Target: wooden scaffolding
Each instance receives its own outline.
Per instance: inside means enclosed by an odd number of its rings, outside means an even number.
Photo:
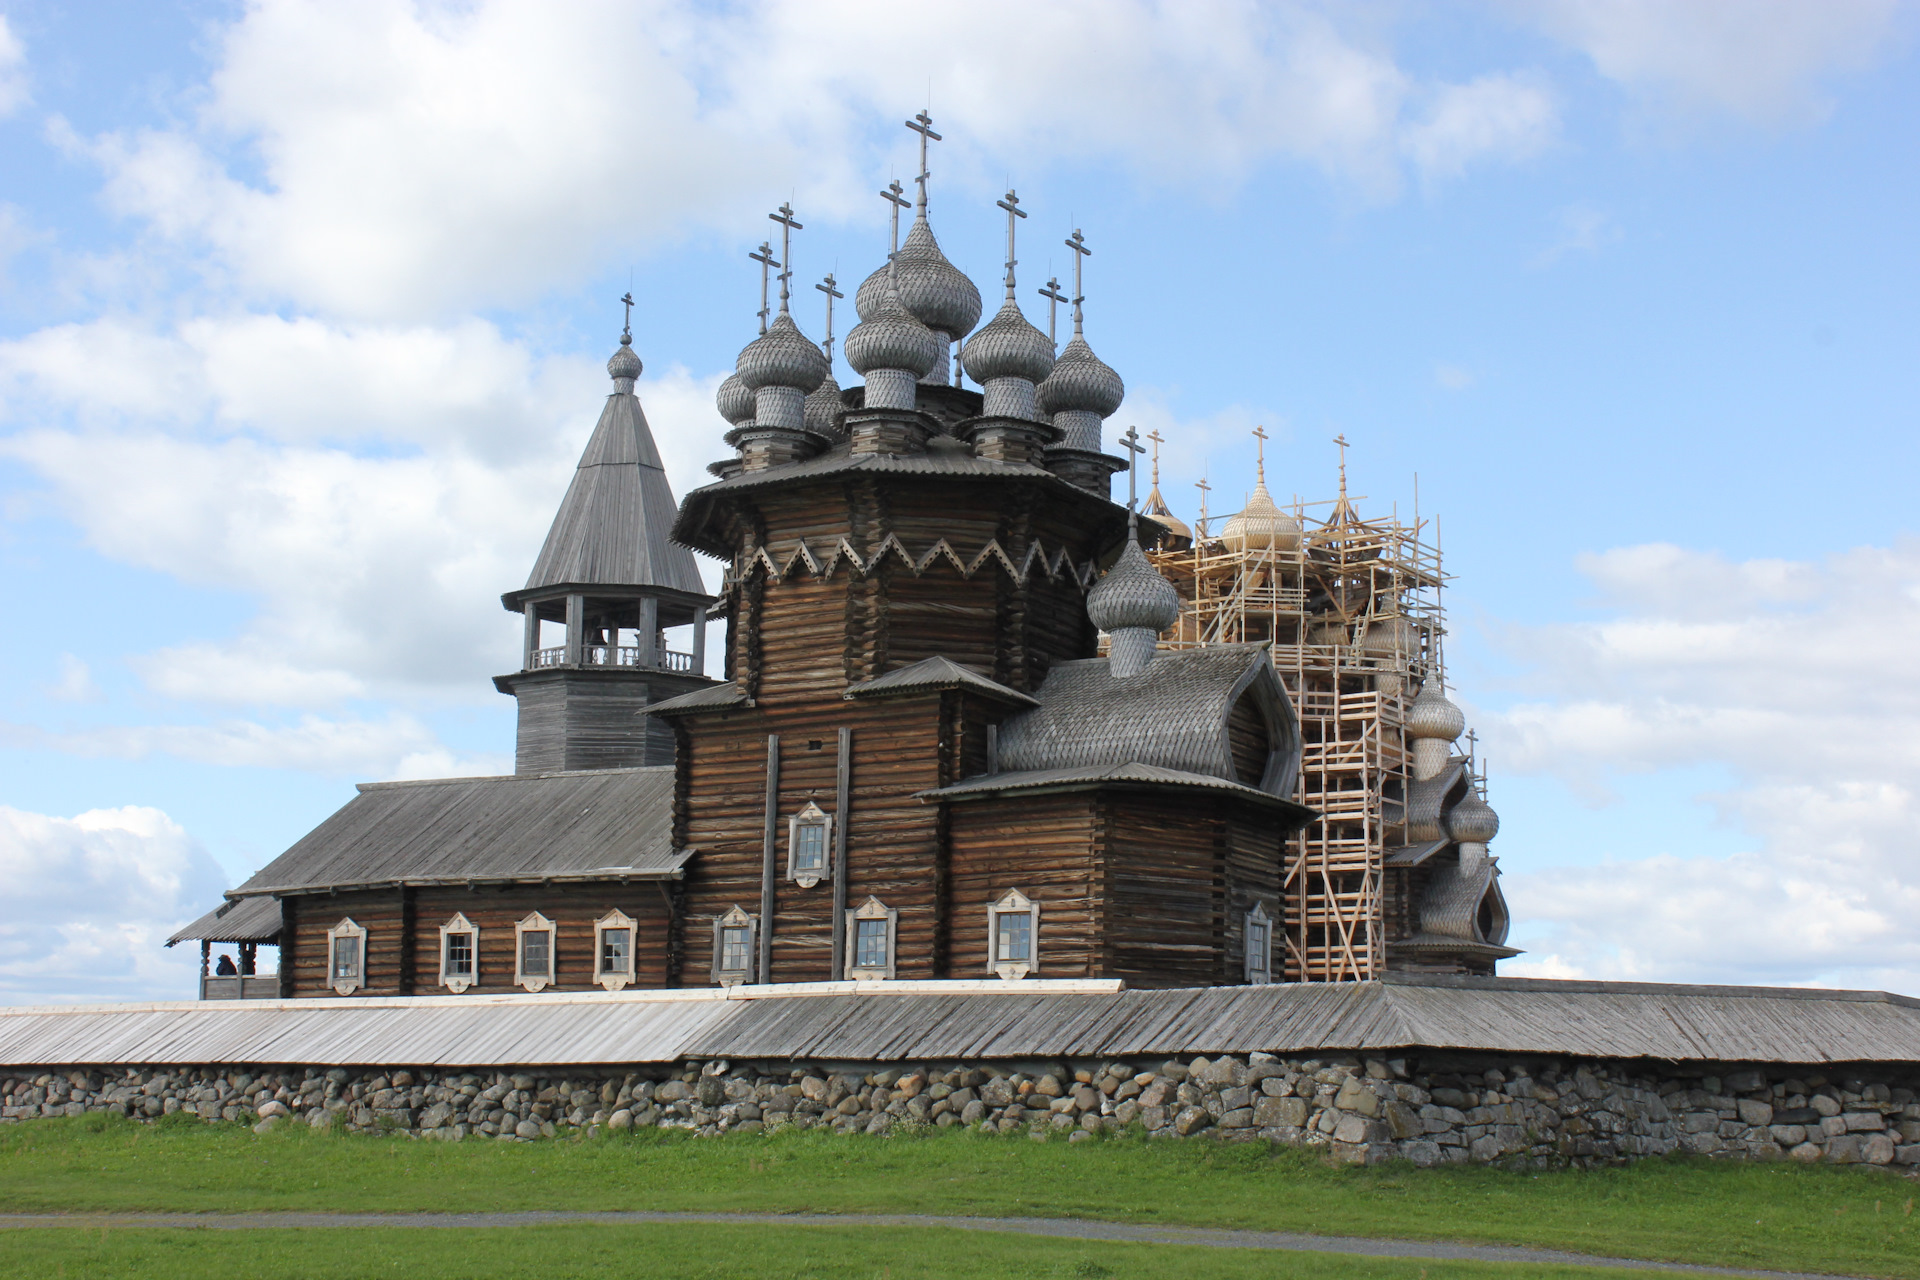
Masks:
[[[1180,590],[1186,608],[1163,648],[1266,641],[1299,716],[1304,751],[1296,798],[1322,815],[1289,842],[1285,877],[1285,978],[1291,981],[1354,981],[1374,978],[1386,969],[1383,887],[1385,857],[1403,842],[1403,806],[1410,774],[1410,751],[1403,732],[1407,709],[1421,679],[1442,669],[1444,625],[1441,550],[1423,538],[1423,524],[1391,516],[1363,520],[1347,494],[1343,462],[1337,499],[1275,509],[1261,484],[1247,510],[1221,522],[1203,515],[1188,547],[1171,539],[1149,557]],[[1331,506],[1323,519],[1308,512]]]

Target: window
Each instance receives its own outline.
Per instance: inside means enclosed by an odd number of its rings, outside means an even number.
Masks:
[[[812,888],[831,873],[831,847],[833,818],[811,801],[790,820],[787,877],[804,888]]]
[[[754,981],[757,921],[736,905],[714,922],[712,971],[712,981],[722,985],[749,983]]]
[[[847,946],[846,969],[848,978],[864,980],[886,980],[895,977],[895,938],[898,913],[874,897],[869,897],[861,907],[847,912]]]
[[[457,915],[440,927],[441,951],[440,985],[456,994],[462,993],[477,982],[478,931],[462,913]]]
[[[1025,977],[1038,969],[1038,905],[1017,889],[1011,889],[988,908],[989,968],[1004,979],[1013,980]]]
[[[552,921],[536,912],[516,923],[516,967],[515,982],[530,992],[538,992],[555,981],[555,927]]]
[[[366,985],[365,968],[367,932],[350,918],[345,918],[328,931],[329,984],[338,995],[349,995]]]
[[[636,926],[634,921],[616,908],[596,922],[596,979],[607,991],[616,991],[635,980],[635,952]]]
[[[1245,981],[1252,985],[1263,985],[1272,982],[1272,922],[1262,903],[1257,902],[1245,917]]]

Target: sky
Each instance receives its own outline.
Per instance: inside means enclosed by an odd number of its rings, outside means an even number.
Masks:
[[[1342,434],[1361,509],[1436,519],[1450,570],[1448,670],[1488,762],[1519,975],[1920,989],[1920,537],[1913,499],[1920,378],[1920,12],[1899,0],[1492,0],[1438,4],[976,0],[963,6],[854,3],[105,3],[0,0],[0,573],[16,622],[0,635],[0,1003],[190,997],[198,957],[162,941],[373,780],[510,771],[514,706],[487,679],[517,664],[517,623],[497,597],[522,583],[600,407],[629,288],[642,401],[681,495],[725,452],[712,392],[753,332],[767,212],[792,202],[797,319],[818,338],[826,272],[849,294],[886,252],[885,184],[918,168],[907,115],[933,113],[932,220],[947,252],[993,299],[1004,253],[1003,191],[1021,195],[1020,301],[1043,324],[1039,286],[1072,270],[1065,236],[1086,233],[1087,338],[1129,388],[1110,428],[1163,434],[1162,490],[1191,519],[1204,475],[1217,517],[1251,488],[1257,425],[1277,496],[1330,497]]]

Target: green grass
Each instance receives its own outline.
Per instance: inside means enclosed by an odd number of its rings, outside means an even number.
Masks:
[[[878,1228],[686,1226],[552,1226],[464,1231],[400,1229],[220,1231],[196,1230],[25,1230],[0,1235],[0,1261],[11,1274],[40,1277],[139,1277],[146,1280],[324,1280],[392,1275],[412,1280],[526,1280],[530,1277],[633,1280],[638,1275],[684,1280],[812,1280],[978,1280],[1177,1277],[1194,1280],[1586,1280],[1621,1274],[1596,1268],[1372,1259],[1169,1245],[1070,1241],[944,1229],[905,1232]]]
[[[1155,1143],[1129,1138],[1074,1144],[946,1131],[876,1140],[809,1133],[703,1139],[654,1132],[579,1142],[451,1144],[323,1133],[299,1125],[266,1135],[193,1121],[150,1126],[104,1115],[0,1127],[0,1211],[472,1211],[621,1209],[786,1212],[859,1212],[1047,1216],[1511,1244],[1669,1261],[1920,1278],[1920,1220],[1913,1213],[1916,1182],[1884,1170],[1659,1160],[1614,1170],[1519,1173],[1487,1168],[1331,1168],[1306,1151],[1207,1142]]]

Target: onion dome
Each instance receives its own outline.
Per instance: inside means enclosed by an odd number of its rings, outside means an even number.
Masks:
[[[808,430],[835,440],[843,439],[846,410],[837,381],[830,372],[816,389],[805,398],[803,411],[805,424]]]
[[[755,409],[753,394],[737,374],[730,374],[719,386],[716,396],[716,405],[723,419],[734,426],[752,420]]]
[[[1172,513],[1156,485],[1150,492],[1143,506],[1144,514],[1151,518],[1166,531],[1165,537],[1191,543],[1193,535],[1190,526]]]
[[[1383,661],[1404,660],[1418,653],[1419,633],[1410,619],[1401,614],[1374,618],[1366,628],[1361,645],[1362,650],[1368,657]]]
[[[805,336],[787,313],[783,312],[776,316],[766,332],[741,351],[737,363],[737,375],[749,392],[770,386],[795,388],[804,393],[814,391],[830,371],[827,359],[819,347]]]
[[[917,378],[925,377],[945,356],[945,345],[937,334],[910,311],[897,288],[883,288],[882,297],[871,306],[857,305],[863,320],[847,334],[844,345],[845,358],[852,368],[863,375],[877,369],[893,369],[911,372]],[[866,292],[864,284],[858,297],[865,299]]]
[[[1457,841],[1483,844],[1492,840],[1498,832],[1499,824],[1497,813],[1470,788],[1467,795],[1446,814],[1445,823],[1448,836]]]
[[[620,348],[610,359],[607,366],[610,376],[616,380],[626,380],[630,382],[638,378],[642,370],[642,362],[631,347],[629,338],[623,336]]]
[[[971,332],[982,311],[981,295],[971,280],[943,255],[923,213],[915,220],[904,243],[892,259],[901,301],[908,313],[929,328],[959,339]],[[882,266],[862,283],[855,295],[856,311],[864,322],[879,310],[887,288],[888,266]]]
[[[1135,537],[1130,536],[1113,568],[1089,591],[1087,606],[1089,618],[1102,630],[1110,634],[1128,628],[1148,629],[1157,635],[1173,625],[1180,615],[1181,603],[1177,589],[1150,564]]]
[[[1257,484],[1244,510],[1229,519],[1221,535],[1222,541],[1229,550],[1242,552],[1250,550],[1294,550],[1301,543],[1301,526],[1298,519],[1280,510],[1273,501],[1262,479]]]
[[[1465,729],[1465,718],[1461,710],[1446,698],[1439,678],[1435,676],[1427,679],[1410,707],[1405,725],[1405,734],[1410,739],[1437,739],[1450,742],[1458,738]]]
[[[1047,416],[1066,411],[1089,411],[1104,419],[1116,412],[1124,399],[1124,384],[1119,374],[1097,357],[1081,335],[1076,333],[1056,359],[1050,372],[1036,388],[1036,406]]]
[[[983,386],[996,379],[1013,378],[1036,384],[1047,378],[1054,365],[1053,343],[1026,319],[1014,299],[1009,297],[995,317],[970,338],[962,349],[962,363],[968,375]]]

